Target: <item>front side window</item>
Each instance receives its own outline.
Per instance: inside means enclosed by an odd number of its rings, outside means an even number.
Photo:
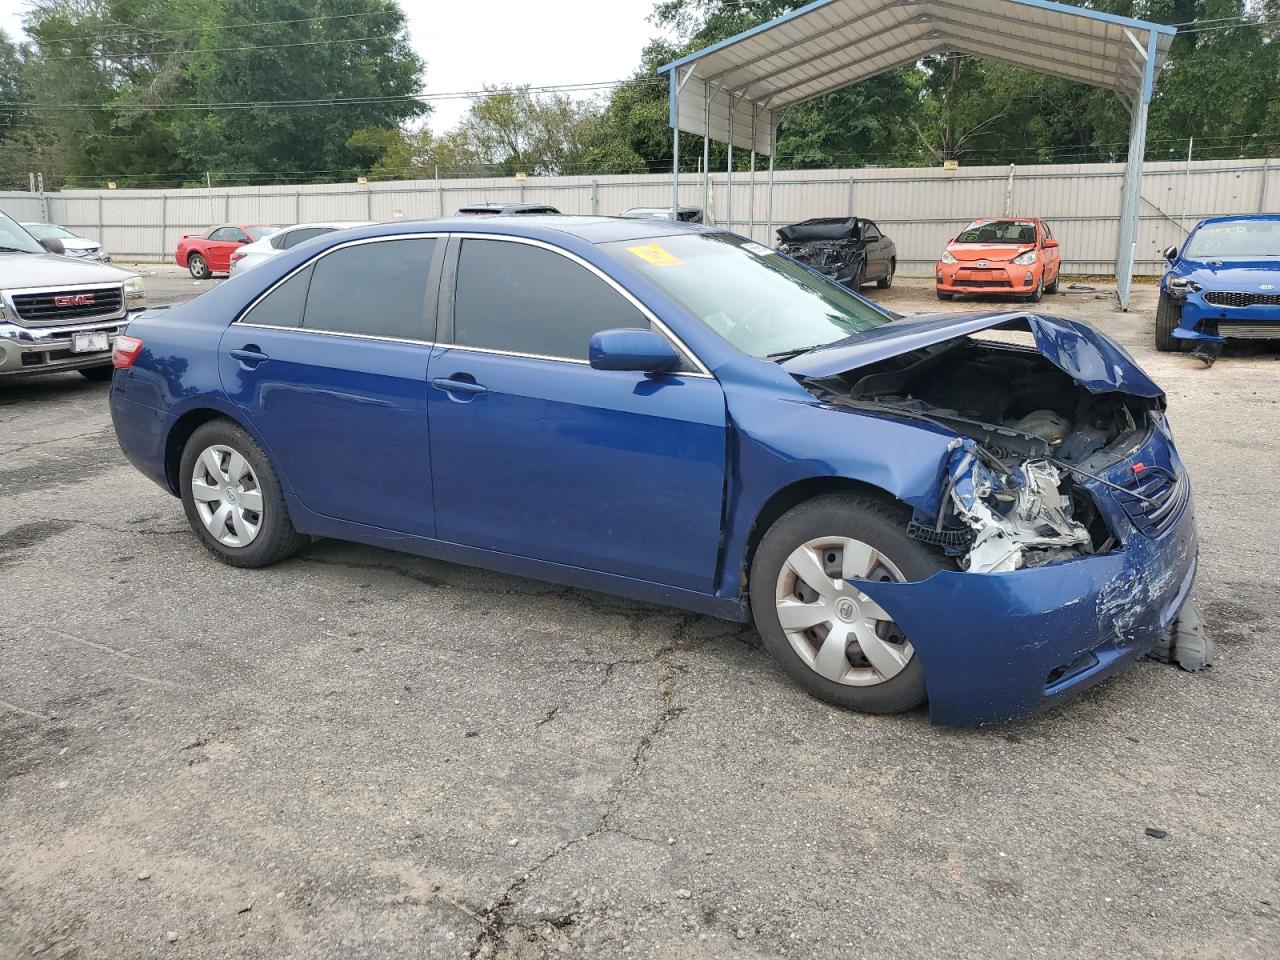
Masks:
[[[228,227],[220,227],[215,229],[209,234],[208,239],[215,242],[225,242],[235,239],[236,228]]]
[[[265,225],[259,225],[246,228],[249,235],[247,239],[256,240],[271,236],[280,231],[280,227]],[[236,234],[230,239],[246,239],[243,232],[238,228],[233,228]]]
[[[649,321],[634,305],[594,273],[566,257],[544,248],[505,240],[468,239],[462,243],[457,272],[453,339],[456,344],[500,351],[568,359],[587,359],[590,337],[603,330],[626,327],[649,328]]]
[[[412,340],[429,340],[426,322],[428,279],[437,242],[434,238],[414,238],[361,243],[339,248],[315,261],[303,319],[303,329]]]
[[[867,241],[873,241],[881,239],[878,229],[875,224],[869,221],[863,221],[863,239]]]
[[[646,277],[741,352],[761,358],[780,358],[850,337],[888,322],[893,318],[850,292],[844,287],[759,244],[728,233],[697,233],[606,243],[599,248]]]

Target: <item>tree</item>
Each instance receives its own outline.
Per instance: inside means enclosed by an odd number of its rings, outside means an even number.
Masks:
[[[542,175],[554,175],[579,172],[592,148],[591,138],[595,129],[596,109],[594,105],[575,102],[564,94],[533,95],[527,87],[486,87],[484,96],[475,101],[455,132],[459,149],[487,165],[491,175],[509,175],[520,172]]]

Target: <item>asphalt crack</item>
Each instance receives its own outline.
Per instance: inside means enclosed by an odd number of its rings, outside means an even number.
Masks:
[[[687,708],[675,703],[673,687],[685,668],[671,660],[671,655],[681,648],[676,644],[663,647],[643,662],[662,663],[665,667],[657,685],[661,709],[653,722],[637,741],[623,775],[612,789],[604,809],[591,829],[556,846],[508,885],[494,905],[478,915],[481,929],[468,955],[473,960],[497,958],[507,946],[509,934],[531,925],[518,920],[515,915],[522,893],[535,877],[570,850],[610,831],[623,832],[614,827],[613,820],[632,787],[641,777],[652,756],[655,744]],[[574,923],[573,913],[554,918],[538,917],[534,925],[564,928]],[[546,721],[557,712],[558,706],[550,711]],[[653,838],[634,837],[638,840],[652,841]]]

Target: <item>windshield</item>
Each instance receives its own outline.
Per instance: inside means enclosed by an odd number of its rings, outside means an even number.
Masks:
[[[0,252],[13,252],[44,253],[44,249],[22,226],[0,211]]]
[[[761,245],[731,234],[674,234],[653,239],[606,243],[600,247],[656,284],[736,348],[752,356],[779,358],[838,341],[889,322],[892,318],[828,279]]]
[[[249,226],[244,228],[253,240],[259,240],[273,235],[279,232],[282,228],[278,226],[262,225]]]
[[[1184,256],[1195,260],[1233,258],[1280,257],[1280,221],[1255,221],[1239,220],[1203,224],[1194,231],[1187,244]]]
[[[1029,221],[1011,220],[999,220],[982,223],[974,223],[964,229],[955,239],[955,243],[1005,244],[1012,243],[1034,243],[1036,239],[1036,231],[1035,224]]]
[[[38,239],[58,239],[77,238],[76,235],[61,227],[47,224],[24,224],[26,230]]]

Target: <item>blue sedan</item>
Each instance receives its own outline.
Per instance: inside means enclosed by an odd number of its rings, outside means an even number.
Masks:
[[[1156,324],[1156,348],[1162,351],[1175,351],[1201,345],[1220,345],[1229,339],[1259,339],[1280,338],[1280,214],[1219,217],[1204,220],[1194,228],[1180,250],[1171,246],[1164,254],[1171,264],[1161,281]]]
[[[753,622],[774,659],[811,695],[848,709],[898,713],[927,702],[935,722],[966,724],[1005,720],[1061,700],[1154,650],[1185,662],[1197,656],[1170,639],[1189,610],[1198,543],[1188,477],[1172,443],[1161,392],[1120,347],[1082,323],[1017,312],[898,318],[781,254],[737,236],[692,224],[600,218],[494,218],[387,224],[339,231],[305,243],[175,309],[151,311],[134,320],[116,344],[110,405],[121,448],[139,470],[182,500],[192,530],[212,555],[233,566],[258,567],[288,558],[312,535],[344,539]]]

